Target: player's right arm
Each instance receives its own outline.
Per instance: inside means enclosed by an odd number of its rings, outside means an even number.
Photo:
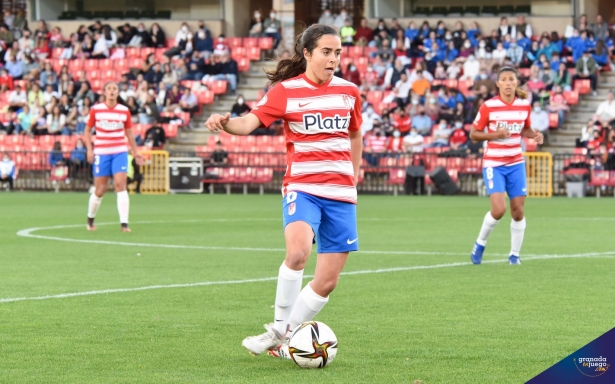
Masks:
[[[261,125],[261,121],[253,114],[249,113],[243,116],[234,118],[230,118],[230,113],[226,113],[225,115],[214,114],[209,117],[205,124],[206,127],[212,132],[217,132],[222,130],[234,135],[248,135]]]
[[[495,132],[488,132],[487,128],[489,124],[489,111],[486,105],[483,103],[480,108],[478,113],[472,125],[470,133],[470,139],[474,141],[484,141],[495,140],[510,137],[510,133],[508,129],[502,128],[497,129]]]
[[[86,125],[84,133],[84,140],[87,152],[87,161],[90,165],[94,163],[94,157],[91,136],[91,131],[95,124],[95,115],[94,111],[90,110],[90,114],[89,119]]]

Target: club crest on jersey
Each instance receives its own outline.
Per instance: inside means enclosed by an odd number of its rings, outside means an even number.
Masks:
[[[350,116],[349,112],[346,116],[341,116],[337,114],[332,117],[327,117],[323,118],[321,113],[319,112],[315,114],[303,114],[303,120],[304,126],[306,131],[329,130],[339,131],[343,130],[347,130],[350,122]]]
[[[345,105],[347,109],[352,110],[354,109],[354,104],[352,100],[351,101],[351,97],[345,94],[342,96],[344,104]]]
[[[288,215],[291,216],[295,214],[296,210],[296,202],[295,204],[294,202],[290,204],[288,208]]]
[[[514,133],[520,133],[525,125],[522,123],[512,123],[510,124],[506,122],[500,121],[496,123],[496,130],[499,129],[503,128],[508,130],[509,132]]]

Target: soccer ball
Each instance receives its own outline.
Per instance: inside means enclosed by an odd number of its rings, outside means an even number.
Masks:
[[[293,332],[289,341],[289,353],[294,362],[300,367],[305,368],[323,368],[332,362],[336,356],[338,343],[335,334],[326,324],[316,321],[309,321],[298,326]]]

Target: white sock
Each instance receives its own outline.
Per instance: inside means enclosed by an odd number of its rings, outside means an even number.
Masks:
[[[283,262],[279,269],[278,281],[277,285],[274,315],[274,329],[281,334],[285,334],[288,328],[290,315],[294,305],[301,291],[303,275],[303,270],[293,270],[287,267],[284,262]]]
[[[479,235],[478,239],[475,241],[480,245],[484,246],[487,244],[487,240],[491,233],[498,223],[500,221],[493,218],[489,210],[485,216]]]
[[[309,283],[308,283],[300,293],[294,305],[290,315],[289,324],[291,330],[304,322],[312,320],[322,309],[328,301],[328,297],[322,297],[313,291]]]
[[[88,212],[87,217],[93,219],[96,215],[98,210],[101,204],[103,197],[99,197],[92,193],[89,199],[88,210]]]
[[[526,226],[526,222],[525,217],[520,221],[511,220],[511,255],[519,256],[523,241],[524,237],[524,233]]]
[[[120,219],[120,223],[124,224],[128,224],[129,210],[129,197],[127,191],[117,192],[117,206]]]

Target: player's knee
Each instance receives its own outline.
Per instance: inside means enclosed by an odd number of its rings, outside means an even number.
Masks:
[[[327,297],[337,286],[338,282],[338,277],[332,277],[327,279],[326,279],[319,282],[318,289],[317,293],[321,296],[323,297]]]
[[[122,185],[119,184],[115,185],[115,192],[117,193],[126,191],[126,185],[124,184]]]
[[[97,186],[95,189],[95,195],[100,198],[101,196],[102,198],[105,192],[105,187],[103,186]]]
[[[287,252],[285,263],[286,263],[287,267],[293,270],[300,270],[304,269],[305,265],[310,254],[311,250],[307,250],[299,248],[291,248]]]
[[[516,208],[511,209],[511,215],[513,220],[515,221],[519,221],[523,220],[524,216],[524,209],[522,208]]]

